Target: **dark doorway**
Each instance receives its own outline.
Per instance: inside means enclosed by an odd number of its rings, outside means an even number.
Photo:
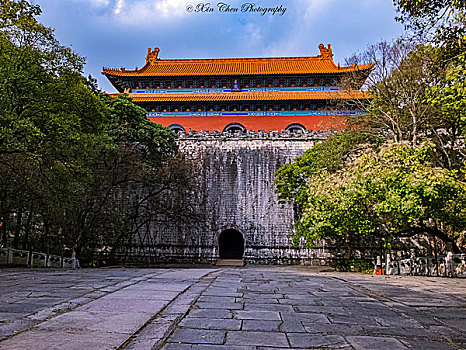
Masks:
[[[223,231],[220,235],[219,240],[219,253],[220,259],[242,259],[244,251],[244,239],[242,234],[238,231],[233,229]]]

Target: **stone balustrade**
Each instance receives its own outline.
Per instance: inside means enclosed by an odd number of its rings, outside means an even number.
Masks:
[[[40,267],[63,268],[79,268],[79,260],[74,257],[65,257],[37,252],[8,248],[0,248],[0,266],[17,266]]]
[[[387,275],[402,275],[425,276],[433,276],[466,277],[466,254],[457,254],[447,253],[449,254],[436,257],[421,257],[401,259],[387,259],[387,262],[382,264],[382,267]]]

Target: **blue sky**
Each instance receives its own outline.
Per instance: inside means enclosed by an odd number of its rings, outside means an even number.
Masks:
[[[272,56],[316,56],[319,52],[318,47],[320,43],[332,45],[335,62],[343,64],[346,57],[365,49],[369,43],[397,38],[402,34],[402,26],[393,19],[396,15],[392,0],[236,0],[226,1],[158,0],[33,0],[43,8],[41,22],[56,29],[56,35],[62,44],[69,46],[87,59],[85,74],[90,74],[98,79],[99,86],[108,92],[116,91],[101,73],[103,66],[135,68],[144,66],[147,47],[160,47],[159,58],[267,57]],[[267,13],[263,15],[259,12],[241,12],[242,4],[255,3],[254,8],[286,8],[284,15]],[[209,3],[214,12],[187,12],[187,6],[196,6]],[[217,5],[221,1],[232,8],[238,8],[238,12],[220,12]]]

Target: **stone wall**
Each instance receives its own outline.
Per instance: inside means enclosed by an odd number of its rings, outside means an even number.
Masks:
[[[225,230],[232,229],[239,231],[244,236],[244,258],[247,263],[257,263],[290,264],[305,263],[320,264],[331,256],[328,250],[323,248],[324,243],[311,250],[293,246],[291,237],[293,232],[293,209],[289,206],[282,207],[278,203],[273,184],[274,174],[283,164],[288,163],[312,147],[315,141],[307,139],[283,139],[223,138],[185,138],[179,140],[180,151],[188,159],[193,159],[197,167],[196,172],[200,192],[198,213],[203,216],[202,223],[186,222],[154,227],[154,245],[158,262],[215,262],[219,257],[219,237]]]
[[[292,206],[279,206],[273,183],[275,173],[283,164],[290,163],[321,139],[307,135],[278,135],[273,133],[261,135],[186,135],[178,139],[179,149],[184,158],[183,164],[192,169],[194,182],[187,189],[185,194],[177,195],[166,194],[162,207],[169,208],[170,213],[181,213],[170,218],[162,215],[139,231],[118,255],[117,260],[122,262],[157,263],[214,263],[221,257],[220,246],[225,232],[235,230],[240,239],[245,261],[250,264],[302,264],[325,265],[341,262],[344,258],[345,248],[329,241],[314,242],[314,249],[308,249],[293,245],[292,240],[295,214]],[[377,255],[382,254],[381,242],[374,237],[367,237],[357,243],[352,257],[369,262]],[[418,251],[423,256],[430,251],[419,244],[427,240],[417,237],[392,242],[391,254],[404,258],[407,252]],[[146,216],[155,214],[150,209]]]

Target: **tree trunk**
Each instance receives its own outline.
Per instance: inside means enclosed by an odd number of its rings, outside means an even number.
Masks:
[[[452,247],[453,253],[457,254],[461,253],[461,252],[455,241],[443,232],[440,230],[436,228],[427,227],[426,229],[427,233],[428,233],[438,238],[444,242],[446,243],[450,243]]]
[[[25,228],[24,238],[23,245],[23,249],[25,249],[29,250],[30,248],[29,239],[29,235],[31,228],[31,224],[33,216],[33,209],[31,208],[28,214],[27,220]]]
[[[13,247],[14,249],[18,249],[19,247],[19,241],[21,230],[21,226],[23,214],[23,210],[21,208],[17,213],[15,232],[13,242]]]
[[[347,233],[345,239],[346,251],[344,257],[344,259],[350,259],[351,257],[353,248],[351,242],[350,243],[350,238],[348,234]]]
[[[4,217],[0,217],[0,228],[2,240],[2,243],[3,247],[7,247],[7,236],[6,223]]]
[[[455,241],[442,231],[435,227],[430,227],[423,225],[423,226],[411,228],[409,231],[403,232],[399,232],[398,235],[400,237],[410,237],[414,236],[418,234],[426,234],[431,236],[435,238],[438,238],[445,243],[450,243],[452,247],[453,253],[458,254],[462,252],[457,245]]]

